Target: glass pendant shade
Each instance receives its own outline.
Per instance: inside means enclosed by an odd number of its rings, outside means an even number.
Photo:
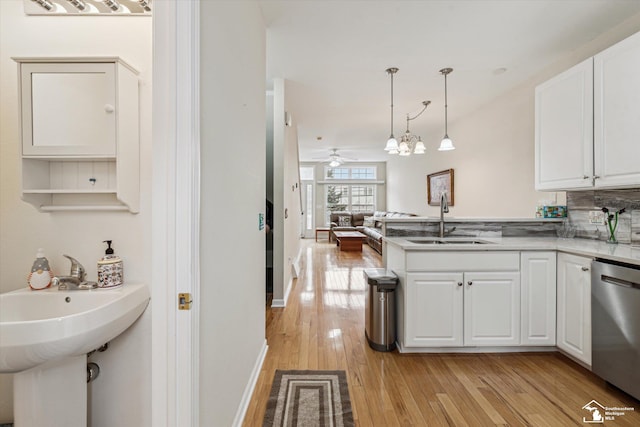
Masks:
[[[454,150],[455,148],[452,141],[448,136],[449,135],[445,135],[438,149],[440,151],[447,151]]]
[[[340,162],[336,160],[332,160],[329,164],[330,167],[336,167],[340,165]]]
[[[385,151],[391,152],[390,153],[395,150],[397,153],[398,147],[398,143],[396,139],[395,139],[392,134],[386,144]]]
[[[414,150],[414,154],[424,154],[425,152],[425,147],[424,143],[420,140],[418,140],[415,146]]]
[[[409,146],[406,141],[401,141],[399,145],[398,151],[400,156],[407,156],[411,154]]]

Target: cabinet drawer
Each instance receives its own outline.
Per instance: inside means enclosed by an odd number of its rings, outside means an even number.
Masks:
[[[406,263],[407,271],[431,271],[436,272],[469,271],[479,272],[488,271],[519,271],[520,265],[520,253],[508,251],[480,252],[456,252],[440,251],[436,252],[426,251],[413,251],[406,253]]]

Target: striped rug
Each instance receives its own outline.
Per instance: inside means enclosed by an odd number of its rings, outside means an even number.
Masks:
[[[276,370],[264,420],[263,426],[291,427],[295,426],[306,427],[349,427],[354,425],[345,371],[291,370]]]

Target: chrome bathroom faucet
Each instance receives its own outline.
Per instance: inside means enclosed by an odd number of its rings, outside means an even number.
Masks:
[[[97,287],[97,282],[85,281],[86,271],[82,264],[74,258],[65,254],[62,255],[71,261],[71,270],[69,276],[57,276],[52,279],[52,286],[58,286],[58,290],[82,290],[93,289]]]

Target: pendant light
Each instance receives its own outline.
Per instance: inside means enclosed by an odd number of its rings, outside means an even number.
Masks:
[[[440,151],[445,151],[454,150],[455,148],[452,141],[448,135],[448,127],[447,106],[448,108],[447,101],[447,75],[451,73],[454,70],[451,68],[444,68],[439,71],[443,74],[445,81],[445,134],[438,149]]]
[[[391,111],[390,136],[386,144],[385,151],[389,152],[389,154],[398,154],[398,147],[399,149],[398,143],[394,136],[393,131],[393,76],[399,69],[394,67],[386,69],[386,72],[390,75],[391,83]]]

